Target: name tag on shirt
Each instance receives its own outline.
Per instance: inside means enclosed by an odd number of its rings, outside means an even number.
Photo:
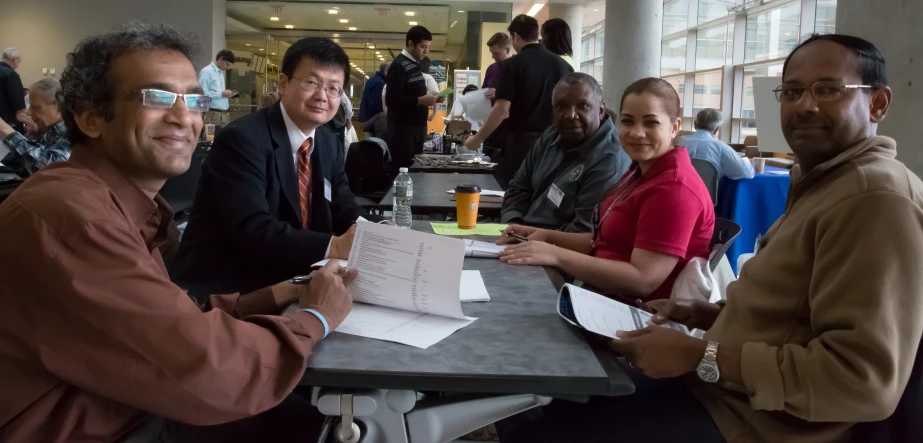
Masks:
[[[332,197],[331,184],[325,177],[324,182],[324,195],[328,202],[332,200]]]
[[[562,201],[564,197],[564,192],[554,184],[552,184],[548,192],[547,197],[555,206],[559,208]]]

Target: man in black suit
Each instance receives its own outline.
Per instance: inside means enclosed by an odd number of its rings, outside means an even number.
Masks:
[[[270,107],[233,121],[218,134],[203,168],[190,219],[171,270],[171,278],[194,295],[227,292],[248,292],[297,275],[309,273],[311,264],[325,258],[348,258],[360,210],[350,190],[344,170],[344,154],[326,123],[332,119],[343,100],[343,87],[349,79],[349,60],[343,49],[327,38],[305,38],[292,45],[284,55],[279,82],[280,101]]]

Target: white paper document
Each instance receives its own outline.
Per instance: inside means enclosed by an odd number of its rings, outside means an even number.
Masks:
[[[461,104],[467,119],[470,122],[474,125],[487,120],[491,111],[491,101],[482,93],[468,93],[463,95],[459,95],[458,99]]]
[[[329,261],[334,260],[332,259],[324,259],[322,260],[317,262],[311,265],[311,267],[321,267],[326,265]],[[344,268],[348,267],[348,262],[349,261],[340,259],[336,261],[338,261],[340,266]]]
[[[630,331],[644,328],[653,324],[651,320],[652,314],[601,295],[566,283],[559,293],[557,310],[560,316],[571,324],[610,338],[616,338],[616,331]],[[661,326],[671,328],[689,335],[690,332],[686,326],[672,322],[668,322]]]
[[[504,250],[508,245],[498,245],[491,243],[473,240],[465,240],[465,256],[479,258],[498,258],[498,254]]]
[[[461,275],[460,294],[460,300],[463,302],[488,302],[490,298],[480,272],[476,270],[463,270]]]
[[[481,190],[480,195],[483,196],[487,196],[504,197],[505,193],[504,191],[485,190]],[[453,190],[448,190],[447,193],[452,194],[456,193],[455,192],[454,188]]]

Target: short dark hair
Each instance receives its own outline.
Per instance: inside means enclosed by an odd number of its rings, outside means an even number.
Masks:
[[[555,18],[547,21],[541,26],[542,44],[551,52],[560,56],[573,56],[571,28],[563,19]]]
[[[478,90],[478,89],[477,85],[473,84],[469,84],[463,89],[462,94],[463,95],[473,91]]]
[[[514,18],[508,28],[508,30],[511,34],[516,33],[524,40],[530,42],[538,40],[539,32],[539,26],[537,20],[529,15],[521,14]]]
[[[162,49],[180,52],[191,62],[192,55],[198,51],[198,37],[194,34],[182,33],[169,26],[142,21],[133,21],[121,25],[105,33],[89,37],[79,42],[73,52],[67,54],[67,64],[61,75],[62,99],[61,110],[63,119],[68,129],[68,137],[73,146],[89,138],[79,128],[75,120],[75,116],[89,110],[109,121],[113,118],[114,108],[115,87],[112,75],[112,61],[120,57],[138,52],[146,52]]]
[[[284,55],[281,68],[281,73],[291,78],[301,61],[306,58],[321,63],[324,67],[338,68],[342,69],[344,73],[344,86],[348,83],[350,75],[350,63],[349,58],[343,49],[337,44],[328,38],[318,37],[308,37],[297,41],[291,46],[287,50]]]
[[[585,73],[579,72],[571,73],[563,77],[557,84],[555,88],[560,85],[568,85],[568,86],[580,84],[590,86],[592,97],[600,103],[602,103],[602,98],[603,94],[600,86],[597,80],[593,77]]]
[[[431,66],[432,61],[427,57],[425,57],[421,59],[419,63],[419,67],[422,73],[429,73]]]
[[[406,34],[405,43],[405,47],[410,41],[414,46],[424,41],[432,41],[433,37],[430,31],[426,28],[422,26],[414,26],[410,28]]]
[[[500,45],[507,48],[511,48],[511,41],[509,35],[501,32],[497,32],[488,40],[486,45],[489,47]]]
[[[863,38],[842,34],[814,34],[806,40],[797,46],[789,55],[783,64],[783,79],[793,55],[800,49],[809,44],[818,41],[829,41],[840,45],[852,50],[859,56],[861,64],[861,75],[863,84],[878,87],[887,86],[886,65],[884,57],[875,45]],[[869,93],[872,91],[865,88],[865,92]]]
[[[230,50],[224,49],[218,52],[216,56],[216,61],[224,60],[234,64],[235,61],[235,56]]]
[[[620,104],[620,113],[626,97],[631,94],[640,95],[644,93],[649,93],[661,99],[664,103],[666,111],[669,117],[674,120],[681,117],[681,106],[679,97],[675,88],[667,81],[659,78],[649,77],[637,81],[628,86],[621,97]]]

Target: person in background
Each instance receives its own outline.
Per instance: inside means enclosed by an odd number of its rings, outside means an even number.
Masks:
[[[725,176],[731,179],[749,179],[754,177],[754,170],[752,165],[747,159],[743,158],[727,144],[715,137],[721,126],[723,117],[720,111],[710,108],[706,108],[699,112],[694,121],[696,133],[680,137],[681,145],[686,147],[691,158],[705,160],[715,166],[719,176]]]
[[[205,92],[205,95],[211,98],[211,107],[204,117],[204,123],[223,126],[228,124],[230,120],[228,112],[229,106],[229,98],[233,97],[237,95],[236,91],[226,89],[226,71],[232,67],[235,61],[235,56],[230,50],[224,49],[217,53],[215,61],[211,63],[200,71],[198,79]]]
[[[67,127],[63,120],[60,108],[61,86],[57,79],[45,78],[32,85],[30,92],[31,105],[27,112],[28,117],[36,124],[39,131],[38,140],[30,141],[22,134],[16,131],[4,121],[0,120],[0,160],[6,166],[11,168],[20,176],[24,178],[34,173],[39,169],[53,162],[66,161],[71,153],[71,146],[67,136]]]
[[[505,189],[513,178],[529,151],[544,131],[553,124],[551,98],[553,90],[558,81],[573,70],[564,60],[553,54],[538,42],[539,34],[539,23],[532,17],[522,14],[513,19],[508,29],[512,39],[512,45],[518,54],[500,64],[500,85],[496,92],[496,101],[487,120],[478,133],[465,141],[467,150],[474,151],[500,126],[501,122],[508,119],[508,134],[499,164],[500,185]]]
[[[575,71],[580,70],[573,59],[572,36],[570,27],[563,19],[557,18],[553,18],[543,23],[541,28],[542,44],[551,52],[563,58]]]
[[[382,90],[385,86],[388,68],[390,67],[391,62],[382,62],[379,71],[374,74],[366,83],[360,102],[359,117],[359,121],[364,123],[369,121],[375,116],[383,112],[383,97]]]
[[[17,131],[23,132],[23,123],[27,120],[24,90],[20,75],[16,72],[22,61],[22,56],[16,48],[6,48],[0,55],[0,119]]]
[[[481,88],[485,90],[485,96],[491,100],[492,107],[496,101],[496,89],[500,83],[500,64],[504,61],[512,57],[512,49],[510,37],[505,33],[497,32],[486,42],[494,62],[487,68]],[[508,132],[506,119],[499,124],[499,125],[484,141],[484,152],[493,159],[498,160],[503,149]],[[478,122],[479,127],[485,122]]]
[[[653,431],[661,441],[826,443],[893,441],[874,434],[874,425],[894,414],[903,395],[919,395],[919,391],[905,393],[923,333],[923,273],[923,182],[896,158],[896,141],[875,134],[886,115],[893,95],[887,85],[885,60],[874,44],[857,37],[832,34],[812,36],[793,50],[783,65],[782,85],[775,91],[780,102],[782,132],[801,165],[794,167],[787,211],[766,234],[759,251],[741,270],[740,278],[728,286],[726,303],[649,302],[655,324],[671,320],[706,331],[702,340],[659,326],[619,334],[609,345],[634,366],[635,394],[627,397],[591,400],[587,405],[560,402],[558,410],[545,409],[544,420],[519,425],[505,435],[504,442],[649,442]],[[610,426],[613,419],[640,426]],[[913,411],[903,410],[904,417],[914,420]],[[657,430],[643,425],[657,421]],[[652,408],[660,413],[649,419]]]
[[[456,100],[453,105],[451,112],[449,114],[449,119],[458,119],[467,120],[466,110],[464,104],[461,100]],[[472,91],[478,91],[478,86],[469,83],[461,92],[462,97]],[[479,128],[478,122],[470,122],[472,131],[477,131]],[[467,153],[463,146],[458,147],[463,149],[458,152],[460,153]]]
[[[554,126],[545,131],[529,153],[506,192],[503,200],[501,222],[569,232],[592,232],[593,225],[592,214],[603,195],[629,167],[631,161],[620,146],[616,125],[606,113],[601,88],[595,78],[583,73],[573,73],[564,77],[555,88],[553,95]]]
[[[235,120],[218,133],[202,170],[189,221],[170,273],[174,280],[188,288],[194,296],[230,292],[247,292],[309,272],[314,263],[326,258],[347,259],[352,244],[356,220],[362,214],[350,189],[344,170],[343,141],[338,141],[328,125],[347,98],[343,90],[350,76],[349,58],[341,47],[328,38],[305,38],[294,43],[283,55],[279,83],[280,101],[269,108],[252,113]]]
[[[205,312],[169,279],[159,251],[173,222],[173,213],[157,192],[168,178],[183,173],[189,166],[208,101],[198,83],[191,60],[195,40],[168,27],[136,21],[82,41],[70,55],[61,77],[64,98],[61,107],[75,151],[69,161],[51,164],[25,181],[0,207],[0,254],[9,259],[0,268],[4,289],[0,294],[0,399],[0,442],[132,441],[173,443],[230,441],[308,441],[324,421],[307,400],[290,393],[302,378],[311,349],[341,322],[350,311],[351,297],[345,286],[354,275],[331,265],[314,274],[309,284],[278,283],[249,294],[214,295],[210,299],[211,309]],[[292,315],[277,316],[288,302],[297,302],[301,309]]]
[[[419,64],[428,53],[433,37],[429,30],[421,26],[414,26],[408,30],[405,39],[405,50],[393,61],[388,74],[385,102],[387,107],[388,137],[387,142],[392,158],[392,169],[395,176],[399,167],[409,167],[412,163],[414,155],[422,154],[429,109],[438,101],[437,97],[427,91],[425,78],[420,68]]]
[[[620,105],[618,136],[622,147],[632,162],[631,168],[603,195],[593,215],[592,233],[563,232],[512,224],[505,231],[529,238],[528,242],[512,245],[500,253],[500,260],[513,265],[540,265],[557,267],[597,291],[634,305],[637,299],[668,299],[677,276],[689,260],[696,257],[708,259],[715,220],[713,205],[709,194],[684,148],[674,148],[673,141],[682,124],[679,96],[669,82],[657,78],[646,78],[633,83],[624,92]],[[503,235],[497,243],[511,243],[514,238]]]
[[[437,81],[435,79],[429,72],[431,67],[431,61],[428,57],[424,57],[420,62],[420,69],[425,81],[427,93],[431,95],[436,95],[440,92]],[[431,106],[427,121],[432,121],[434,118],[437,110],[437,106],[435,103]]]

